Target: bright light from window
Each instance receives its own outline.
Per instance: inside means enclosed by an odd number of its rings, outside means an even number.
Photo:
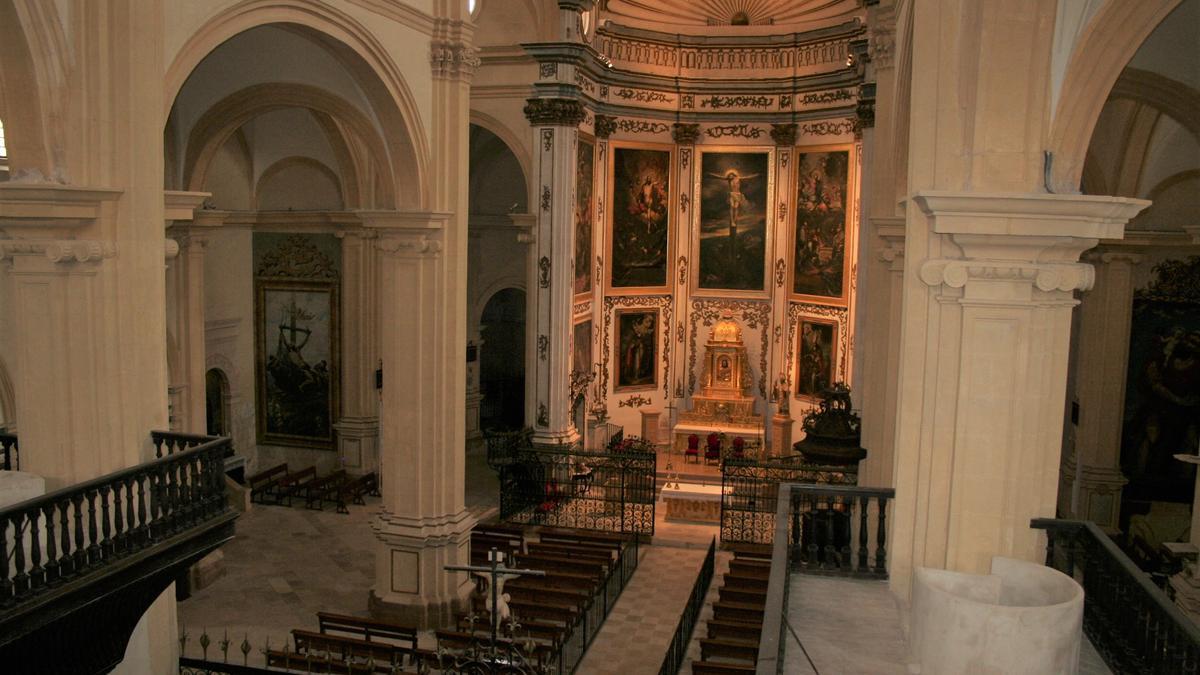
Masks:
[[[0,120],[0,157],[6,157],[7,155],[3,122]]]
[[[476,10],[477,0],[467,0],[467,6],[469,14],[474,14],[475,10]]]

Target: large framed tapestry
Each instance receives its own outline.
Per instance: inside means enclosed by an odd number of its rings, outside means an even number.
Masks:
[[[592,289],[593,228],[594,198],[593,194],[594,176],[594,145],[591,140],[581,136],[578,143],[576,177],[574,218],[575,222],[574,271],[574,294],[579,295],[587,295]]]
[[[666,288],[668,279],[668,262],[670,257],[672,213],[670,206],[672,191],[671,175],[672,151],[661,146],[627,144],[614,146],[611,150],[611,205],[607,240],[609,244],[609,292],[616,294]]]
[[[699,292],[734,291],[741,297],[746,292],[764,292],[766,288],[766,253],[770,245],[770,229],[767,225],[771,205],[773,201],[772,150],[755,151],[751,148],[742,148],[737,151],[723,148],[705,149],[700,152],[699,173],[695,194],[699,196],[699,206],[695,214],[693,254],[698,261],[695,286]]]
[[[792,291],[800,300],[845,307],[848,301],[851,254],[847,253],[850,206],[853,195],[851,152],[849,146],[823,146],[799,149],[796,154],[796,194],[794,242],[792,274]]]
[[[838,323],[836,319],[804,316],[799,318],[795,390],[795,397],[813,400],[817,399],[820,393],[835,381],[838,356]]]
[[[254,236],[256,307],[256,396],[258,443],[333,450],[340,388],[339,349],[339,276],[340,257],[337,239],[329,235],[285,235],[258,232]]]
[[[616,309],[617,338],[615,346],[614,360],[616,364],[615,391],[653,390],[657,387],[657,361],[658,309]]]

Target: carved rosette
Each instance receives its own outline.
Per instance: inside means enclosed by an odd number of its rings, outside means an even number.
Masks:
[[[537,126],[551,125],[558,126],[576,126],[585,119],[585,111],[582,103],[574,99],[562,98],[529,98],[523,112],[532,125]]]
[[[675,142],[681,145],[694,145],[700,139],[700,124],[678,123],[672,124],[672,136]]]

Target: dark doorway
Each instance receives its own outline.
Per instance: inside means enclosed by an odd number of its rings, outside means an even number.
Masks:
[[[228,436],[230,432],[229,425],[229,385],[227,376],[219,369],[214,368],[206,371],[206,412],[207,434],[211,436]]]
[[[525,291],[508,287],[496,293],[487,303],[481,317],[481,335],[483,343],[480,358],[480,387],[483,398],[480,411],[480,423],[483,430],[516,430],[524,427],[525,383]]]

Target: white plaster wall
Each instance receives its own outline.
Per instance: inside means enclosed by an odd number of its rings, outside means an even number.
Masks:
[[[255,372],[253,327],[254,297],[252,262],[252,234],[249,229],[229,229],[212,234],[205,257],[205,281],[206,353],[208,367],[221,367],[229,379],[232,398],[230,422],[235,448],[253,463],[255,458]]]
[[[287,164],[261,182],[257,191],[258,209],[263,210],[339,210],[343,208],[343,199],[336,178],[328,168],[323,172],[320,167],[306,162]]]
[[[205,180],[203,191],[211,193],[210,204],[216,208],[226,210],[249,210],[252,206],[251,160],[244,151],[237,134],[233,134],[222,146],[216,154]]]

